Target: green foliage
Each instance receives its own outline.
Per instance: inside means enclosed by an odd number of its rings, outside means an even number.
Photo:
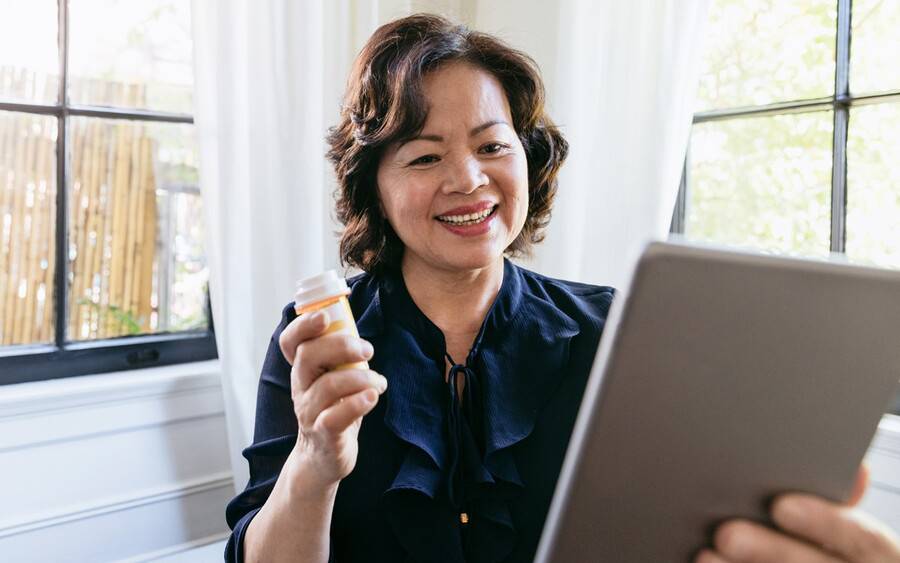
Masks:
[[[833,91],[835,62],[836,0],[714,0],[711,4],[698,97],[698,109],[726,108],[766,104],[776,102],[829,96]]]
[[[114,305],[102,305],[86,298],[81,298],[76,302],[80,305],[85,305],[98,312],[101,322],[107,322],[111,319],[120,324],[128,335],[136,335],[141,333],[142,326],[146,320],[142,317],[138,317],[132,312],[123,310],[123,309]]]
[[[762,117],[742,117],[699,124],[693,127],[689,158],[686,234],[692,238],[803,255],[825,255],[830,249],[833,111],[816,112]],[[729,108],[829,97],[834,94],[836,0],[713,0],[697,104],[698,110]],[[900,169],[896,165],[900,151],[900,106],[897,102],[851,108],[848,142],[847,251],[850,257],[889,266],[900,266]],[[900,1],[858,0],[853,3],[853,48],[851,52],[851,79],[874,89],[900,88],[900,34]]]

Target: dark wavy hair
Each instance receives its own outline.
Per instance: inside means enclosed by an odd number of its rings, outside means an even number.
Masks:
[[[423,94],[423,80],[428,73],[449,62],[465,62],[488,71],[500,82],[508,99],[514,127],[524,148],[528,164],[529,198],[527,216],[523,229],[505,251],[509,256],[528,255],[531,245],[543,240],[557,186],[557,174],[568,153],[568,144],[546,113],[544,87],[536,63],[528,56],[490,35],[474,31],[436,15],[417,14],[390,22],[377,29],[358,55],[349,77],[339,123],[328,132],[328,156],[334,167],[339,185],[335,193],[337,217],[345,227],[340,240],[341,262],[372,273],[399,267],[404,246],[383,214],[378,195],[376,173],[384,149],[393,143],[410,139],[420,133],[426,120],[428,107]]]

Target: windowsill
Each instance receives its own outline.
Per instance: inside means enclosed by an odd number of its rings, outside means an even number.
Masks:
[[[899,456],[900,456],[900,416],[891,414],[882,416],[875,439],[879,441],[879,447],[883,448]]]
[[[72,408],[135,397],[149,396],[220,385],[220,364],[218,360],[205,361],[142,369],[15,384],[0,386],[0,418]]]

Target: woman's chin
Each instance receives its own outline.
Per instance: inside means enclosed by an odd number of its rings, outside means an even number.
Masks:
[[[454,269],[462,271],[480,270],[485,268],[496,267],[502,263],[503,253],[503,248],[490,248],[488,249],[481,249],[465,253],[461,253],[455,256],[449,257],[448,262],[453,265]]]
[[[485,268],[496,267],[502,263],[503,249],[487,245],[483,248],[450,249],[438,256],[425,257],[413,253],[407,248],[404,262],[414,261],[431,268],[445,271],[458,272],[481,270]]]

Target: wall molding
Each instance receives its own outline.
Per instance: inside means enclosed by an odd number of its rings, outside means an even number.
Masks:
[[[8,480],[8,495],[8,510],[0,515],[0,544],[11,559],[24,561],[41,560],[124,560],[145,561],[220,541],[227,530],[224,520],[224,504],[234,496],[235,484],[229,465],[225,413],[219,360],[0,386],[0,460],[14,479]]]
[[[892,454],[900,457],[900,416],[892,415],[885,415],[882,419],[872,443],[872,447]]]
[[[231,531],[211,535],[188,542],[182,543],[162,549],[116,561],[116,563],[140,563],[157,560],[164,557],[168,557],[223,541],[230,537]]]
[[[900,416],[887,415],[883,418],[867,453],[867,458],[871,473],[871,487],[897,496],[897,503],[900,504]]]
[[[119,433],[134,432],[153,427],[164,426],[216,417],[224,417],[224,407],[221,389],[218,384],[211,386],[202,386],[160,394],[123,397],[119,400],[106,399],[77,408],[51,409],[41,414],[34,414],[0,417],[0,454],[31,448],[43,447],[58,443],[92,439]]]
[[[146,398],[221,386],[219,360],[197,362],[137,370],[0,386],[0,422],[12,418],[43,415],[80,409],[85,407],[125,401],[131,399]]]
[[[212,490],[226,488],[233,492],[234,483],[230,472],[221,472],[201,478],[182,481],[173,485],[144,491],[138,494],[109,499],[99,502],[90,502],[57,511],[48,512],[22,521],[15,521],[14,519],[0,520],[0,539],[70,522],[101,516],[146,505],[182,498]]]

